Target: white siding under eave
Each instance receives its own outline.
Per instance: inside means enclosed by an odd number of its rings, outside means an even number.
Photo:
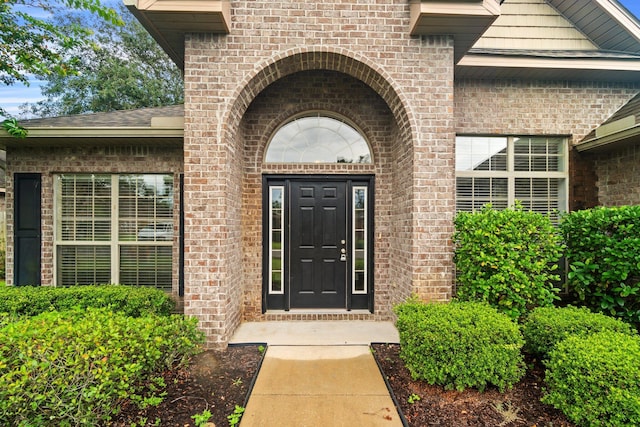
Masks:
[[[506,0],[501,7],[501,15],[477,42],[473,48],[545,50],[597,50],[596,46],[570,22],[553,8],[547,4],[545,0]]]

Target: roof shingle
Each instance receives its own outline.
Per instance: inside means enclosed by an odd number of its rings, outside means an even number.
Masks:
[[[170,106],[142,108],[138,109],[76,115],[33,119],[20,121],[21,125],[26,128],[45,127],[76,127],[80,128],[105,127],[150,127],[152,117],[184,117],[184,104]]]

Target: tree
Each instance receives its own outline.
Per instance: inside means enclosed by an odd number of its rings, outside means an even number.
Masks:
[[[10,86],[18,81],[28,85],[30,75],[67,75],[75,73],[75,66],[79,61],[78,57],[65,54],[70,50],[89,45],[91,31],[78,25],[62,26],[54,24],[47,16],[53,16],[66,7],[90,12],[115,25],[121,23],[119,16],[113,9],[102,5],[99,0],[0,0],[0,85]],[[4,109],[0,107],[0,117],[6,117],[0,125],[13,135],[22,136],[27,134]],[[37,16],[44,14],[44,18]]]
[[[87,48],[79,46],[73,48],[69,55],[80,59],[74,64],[78,72],[74,74],[48,74],[43,77],[48,81],[42,88],[42,94],[47,98],[35,104],[21,106],[22,111],[38,116],[47,116],[70,115],[91,112],[101,112],[167,105],[181,103],[183,99],[183,83],[180,71],[146,31],[126,9],[120,1],[117,8],[125,25],[119,26],[108,21],[92,19],[86,14],[66,14],[57,18],[57,23],[63,26],[76,25],[89,28],[95,28],[94,44]]]

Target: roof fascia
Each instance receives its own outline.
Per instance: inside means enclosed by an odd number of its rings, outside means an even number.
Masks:
[[[178,128],[138,127],[31,127],[27,128],[28,134],[27,139],[31,137],[36,138],[137,138],[142,137],[169,138],[184,137],[184,130],[182,127]],[[14,138],[4,130],[0,130],[0,138]]]
[[[640,61],[631,59],[626,60],[606,58],[551,58],[529,57],[518,57],[501,55],[473,54],[468,54],[458,62],[458,66],[482,67],[505,68],[528,68],[551,69],[603,70],[620,71],[636,71],[640,72]]]
[[[180,69],[184,71],[184,41],[186,33],[221,33],[228,34],[230,30],[231,20],[230,0],[124,0],[124,4],[169,56]]]
[[[622,130],[618,132],[599,137],[594,138],[576,145],[575,148],[580,152],[591,151],[605,148],[616,144],[625,142],[633,138],[640,137],[640,123],[632,127]]]

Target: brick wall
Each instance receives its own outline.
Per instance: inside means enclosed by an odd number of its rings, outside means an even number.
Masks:
[[[232,22],[230,35],[187,35],[185,47],[185,284],[185,314],[197,315],[212,347],[223,346],[242,318],[260,318],[261,274],[261,199],[260,178],[263,173],[375,173],[376,180],[376,270],[376,318],[391,317],[390,305],[415,292],[427,299],[445,300],[451,296],[452,269],[450,240],[454,202],[453,150],[454,138],[453,103],[453,43],[448,37],[409,37],[409,2],[335,0],[318,2],[252,0],[231,2]],[[374,166],[298,166],[266,167],[261,160],[270,133],[293,113],[316,108],[341,113],[366,132],[377,160]],[[324,82],[322,87],[311,86],[308,80]]]
[[[605,153],[593,153],[596,173],[598,177],[597,185],[599,192],[599,200],[601,205],[607,206],[635,205],[640,204],[640,146],[637,141],[634,145],[619,148],[615,148]]]
[[[570,155],[570,169],[569,173],[570,195],[569,210],[575,210],[588,209],[599,205],[597,175],[594,162],[593,157],[587,154],[578,152],[577,150],[571,150]]]
[[[42,173],[42,179],[42,248],[41,257],[42,261],[41,278],[42,285],[49,286],[54,284],[53,246],[54,230],[54,174],[61,173],[169,173],[174,175],[174,194],[179,196],[179,175],[182,171],[182,147],[140,146],[126,146],[120,145],[83,147],[81,141],[76,141],[79,147],[11,147],[7,149],[7,196],[6,200],[7,226],[7,263],[6,278],[8,284],[13,284],[14,270],[13,236],[14,212],[13,173]],[[176,236],[174,241],[173,260],[173,294],[178,294],[178,249]],[[174,211],[178,213],[179,197],[174,197]],[[179,219],[177,213],[174,217],[174,224],[177,229]]]

